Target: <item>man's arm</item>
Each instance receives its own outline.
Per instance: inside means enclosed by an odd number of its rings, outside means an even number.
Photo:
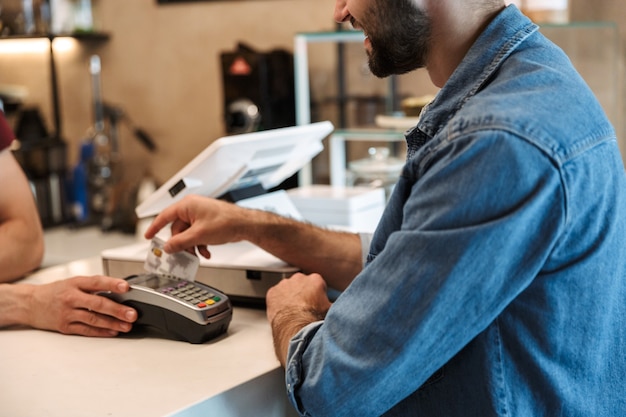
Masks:
[[[328,230],[268,212],[243,208],[233,204],[213,199],[196,196],[189,196],[169,207],[158,215],[146,232],[145,237],[150,239],[162,228],[171,222],[172,236],[163,248],[169,253],[197,247],[203,256],[210,257],[205,245],[215,245],[246,240],[251,242],[288,263],[298,267],[308,273],[314,272],[323,275],[330,287],[339,290],[345,289],[362,268],[362,254],[360,237],[355,234]]]
[[[6,282],[18,279],[39,266],[43,257],[44,246],[43,239],[43,232],[34,199],[26,177],[10,150],[6,149],[0,152],[0,205],[0,248],[0,282]]]
[[[323,276],[329,286],[338,290],[344,290],[362,269],[362,253],[360,239],[357,234],[324,229],[310,224],[276,215],[272,213],[260,211],[249,213],[254,221],[250,227],[246,228],[246,239],[292,265],[299,267],[306,273],[317,273]]]

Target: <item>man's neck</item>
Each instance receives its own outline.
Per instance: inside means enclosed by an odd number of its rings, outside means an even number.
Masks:
[[[456,0],[426,0],[429,15],[433,24],[432,41],[426,67],[432,82],[438,87],[443,87],[462,60],[470,48],[489,23],[505,6],[501,5],[487,10],[476,10],[476,6],[472,7],[468,6],[466,2],[460,2]]]

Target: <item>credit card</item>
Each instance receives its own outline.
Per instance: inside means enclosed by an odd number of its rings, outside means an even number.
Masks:
[[[151,273],[173,276],[190,281],[194,281],[199,265],[199,258],[185,251],[169,254],[164,251],[163,248],[165,242],[159,238],[156,237],[152,239],[151,243],[144,266],[145,270]]]

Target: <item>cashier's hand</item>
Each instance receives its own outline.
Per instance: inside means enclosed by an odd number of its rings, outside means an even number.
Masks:
[[[318,274],[308,274],[296,273],[291,278],[283,280],[268,290],[266,297],[267,311],[267,316],[272,328],[275,349],[277,357],[283,366],[285,366],[289,344],[292,337],[307,325],[316,321],[323,320],[331,304],[327,294],[327,287],[324,279]]]
[[[29,299],[29,315],[28,324],[34,328],[57,331],[61,333],[97,337],[114,337],[120,332],[128,332],[137,318],[137,313],[134,309],[93,293],[101,291],[110,291],[116,293],[123,293],[129,291],[129,285],[125,280],[103,276],[79,276],[43,285],[33,285],[31,295]]]
[[[234,204],[215,199],[191,195],[162,211],[153,221],[144,234],[146,239],[152,239],[162,228],[171,222],[171,238],[164,244],[164,250],[168,253],[173,253],[184,250],[192,251],[197,247],[200,254],[207,259],[211,256],[206,246],[235,242],[244,239],[238,232],[245,228],[251,211]]]

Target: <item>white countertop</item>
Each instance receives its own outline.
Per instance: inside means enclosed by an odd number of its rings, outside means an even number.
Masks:
[[[131,234],[126,234],[116,231],[104,232],[96,226],[71,228],[69,227],[57,227],[44,230],[44,237],[45,251],[42,266],[47,267],[65,263],[76,260],[99,256],[102,250],[124,246],[141,241],[146,241],[141,237]]]
[[[284,393],[284,374],[274,354],[270,329],[263,310],[236,308],[226,336],[199,345],[163,339],[147,335],[121,337],[106,339],[64,335],[52,332],[28,329],[0,329],[0,415],[16,417],[25,416],[61,416],[65,417],[197,415],[242,416],[291,415]],[[93,257],[43,269],[27,278],[26,282],[43,283],[75,275],[90,275],[102,273],[101,258]],[[250,400],[255,398],[260,402],[250,404]]]

